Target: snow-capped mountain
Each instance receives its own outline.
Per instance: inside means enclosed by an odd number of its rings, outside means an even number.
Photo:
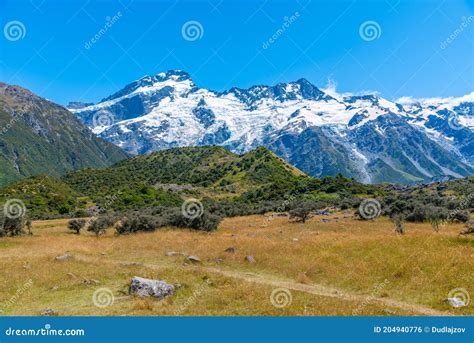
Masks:
[[[116,144],[131,154],[141,154],[178,146],[222,145],[237,153],[243,153],[262,144],[300,169],[314,176],[342,174],[366,182],[407,182],[428,181],[443,177],[460,177],[474,174],[474,92],[461,98],[415,100],[411,98],[403,98],[393,102],[372,94],[360,95],[340,94],[319,89],[304,79],[289,83],[281,83],[274,86],[254,86],[248,89],[233,88],[224,92],[217,92],[196,86],[189,75],[182,71],[170,71],[152,76],[146,76],[94,105],[69,108],[78,118],[102,138]]]

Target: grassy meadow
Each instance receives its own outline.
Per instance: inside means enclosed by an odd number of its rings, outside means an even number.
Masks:
[[[117,315],[121,316],[228,315],[316,316],[339,315],[474,315],[473,299],[468,307],[454,308],[445,300],[452,289],[461,289],[474,297],[474,238],[459,236],[462,224],[444,225],[437,234],[429,224],[406,224],[406,235],[395,235],[393,224],[384,216],[372,221],[355,220],[351,213],[340,212],[329,216],[316,216],[304,223],[290,223],[287,217],[275,217],[260,215],[224,219],[217,231],[210,233],[183,229],[165,228],[151,233],[117,236],[111,230],[99,238],[88,232],[77,235],[67,229],[67,220],[36,221],[33,225],[33,236],[0,238],[0,258],[2,266],[0,277],[0,315]],[[163,300],[134,298],[128,295],[128,287],[133,275],[181,284],[176,294]],[[73,255],[71,259],[59,262],[55,257],[66,253]],[[192,263],[185,258],[189,255],[198,256],[202,262]],[[245,256],[254,256],[255,263],[247,262]],[[172,256],[165,254],[172,251],[179,253]]]

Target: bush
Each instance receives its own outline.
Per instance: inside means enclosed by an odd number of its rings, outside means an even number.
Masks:
[[[99,236],[105,233],[105,232],[108,228],[114,226],[118,219],[112,216],[106,216],[108,215],[99,217],[93,221],[89,224],[88,231],[94,232],[97,236]]]
[[[305,201],[307,202],[303,202],[297,203],[294,207],[294,208],[289,211],[289,219],[298,222],[306,223],[304,222],[310,217],[311,211],[315,208],[315,204],[311,202]]]
[[[188,218],[182,215],[182,213],[176,213],[172,218],[171,226],[172,225],[183,228],[189,228],[197,230],[207,231],[207,232],[216,230],[218,226],[222,219],[222,217],[212,214],[204,212],[202,215],[195,218]]]
[[[24,216],[16,218],[5,217],[1,223],[0,221],[0,237],[5,236],[17,236],[25,233],[25,226],[28,230],[28,233],[31,234],[31,221]]]
[[[146,209],[138,211],[126,212],[122,214],[121,224],[116,227],[117,234],[128,234],[142,231],[147,232],[154,231],[162,227],[169,226],[173,226],[181,228],[188,228],[205,231],[212,231],[216,229],[223,217],[205,211],[202,215],[195,218],[189,218],[183,215],[180,208],[172,208],[159,207],[151,209]]]
[[[156,220],[153,216],[143,215],[134,215],[129,217],[125,217],[121,219],[121,223],[116,228],[116,232],[119,234],[126,234],[133,233],[141,231],[149,232],[151,231],[155,231],[162,223]]]
[[[80,218],[89,217],[90,214],[86,211],[82,209],[78,210],[72,215],[76,218]]]
[[[467,235],[474,234],[474,220],[470,220],[464,225],[466,226],[466,230],[463,231],[459,234],[463,235]]]
[[[68,228],[73,231],[75,231],[76,234],[80,234],[80,230],[84,228],[86,224],[86,220],[82,219],[73,219],[68,222]]]

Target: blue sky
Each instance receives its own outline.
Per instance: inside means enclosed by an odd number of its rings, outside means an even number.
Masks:
[[[304,77],[323,89],[329,80],[335,81],[339,92],[378,91],[382,96],[392,100],[402,96],[426,97],[463,95],[474,90],[474,16],[474,1],[430,1],[426,0],[368,1],[252,1],[248,0],[156,1],[146,0],[94,1],[0,0],[0,17],[3,34],[0,38],[0,81],[21,85],[47,98],[62,104],[72,101],[96,102],[142,76],[172,69],[181,69],[190,73],[197,85],[215,90],[291,81]],[[197,22],[198,37],[183,36],[182,26],[189,21]],[[22,24],[20,36],[9,30],[17,21]],[[375,29],[374,37],[360,29],[368,25]],[[106,32],[99,32],[108,24]],[[99,39],[91,43],[96,34]]]

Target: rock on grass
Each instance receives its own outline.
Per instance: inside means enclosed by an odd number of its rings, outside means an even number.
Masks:
[[[134,295],[141,297],[147,297],[151,296],[160,299],[162,299],[175,293],[175,286],[169,284],[164,281],[160,280],[155,280],[138,277],[134,277],[131,282],[129,290],[129,294]]]

